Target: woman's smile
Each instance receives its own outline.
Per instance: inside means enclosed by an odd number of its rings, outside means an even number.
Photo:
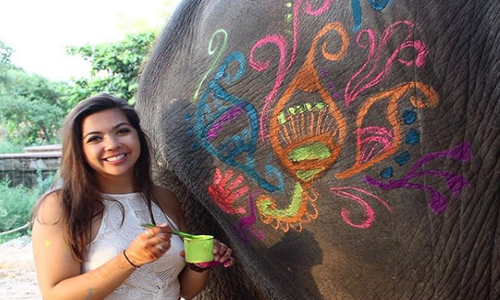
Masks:
[[[119,164],[126,160],[125,159],[127,154],[124,153],[113,156],[102,159],[109,163],[114,164]]]

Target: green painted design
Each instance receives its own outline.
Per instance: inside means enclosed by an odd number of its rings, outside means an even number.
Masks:
[[[280,112],[278,115],[278,122],[280,125],[285,123],[286,121],[286,114],[284,112]]]
[[[301,205],[302,199],[302,194],[303,190],[301,185],[297,182],[295,185],[291,203],[287,208],[283,209],[272,209],[271,207],[273,202],[271,198],[267,198],[266,200],[262,200],[258,202],[258,208],[261,213],[266,216],[272,217],[278,219],[294,217],[298,214]]]
[[[302,145],[292,150],[288,156],[292,162],[299,162],[307,160],[323,160],[327,158],[331,155],[331,151],[325,144],[318,142],[312,142],[314,143],[306,144]]]
[[[292,7],[292,3],[291,2],[287,2],[286,5],[286,7],[291,8]]]
[[[199,92],[208,75],[209,75],[216,65],[220,57],[224,52],[227,48],[228,35],[226,31],[222,29],[219,29],[213,34],[209,43],[208,50],[209,57],[215,53],[215,57],[210,66],[206,72],[203,76],[193,96],[192,102],[196,102],[197,101],[199,96]],[[220,33],[223,35],[223,39],[222,44],[221,46],[214,49],[213,50],[213,45],[215,38],[215,36]]]
[[[306,103],[299,105],[291,107],[283,111],[278,114],[278,122],[280,125],[286,123],[287,121],[287,117],[291,115],[301,114],[307,112],[309,112],[315,110],[323,110],[325,109],[329,106],[323,102],[319,102],[314,104],[314,105],[310,103]]]
[[[320,169],[306,170],[298,170],[296,173],[297,177],[306,182],[312,179],[316,174],[320,173],[323,169],[319,168]]]
[[[315,108],[321,110],[322,110],[328,107],[328,105],[323,102],[319,102],[315,104]]]
[[[295,108],[298,114],[301,114],[305,112],[304,107],[304,105],[297,105]]]

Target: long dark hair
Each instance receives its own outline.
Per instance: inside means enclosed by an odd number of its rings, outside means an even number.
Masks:
[[[101,93],[82,101],[75,106],[65,119],[62,129],[62,155],[59,176],[60,186],[52,192],[57,192],[62,202],[62,215],[60,221],[63,226],[65,240],[71,248],[73,254],[78,261],[84,262],[83,256],[85,248],[91,241],[91,225],[94,218],[102,215],[104,206],[103,201],[103,196],[98,189],[93,170],[84,159],[82,143],[82,124],[85,118],[95,113],[110,109],[118,108],[126,117],[129,123],[136,129],[141,149],[140,154],[134,168],[134,178],[135,186],[141,193],[148,206],[152,222],[154,222],[151,206],[154,199],[153,191],[154,185],[151,175],[151,161],[149,140],[140,125],[140,120],[136,111],[124,100],[105,93]],[[35,217],[37,212],[45,197],[42,197],[35,208],[33,216]]]

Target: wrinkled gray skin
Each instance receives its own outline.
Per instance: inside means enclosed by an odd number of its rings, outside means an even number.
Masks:
[[[500,2],[496,0],[417,1],[403,0],[382,1],[348,0],[321,1],[235,0],[192,0],[182,2],[156,44],[140,80],[137,107],[155,148],[155,171],[161,184],[173,186],[180,196],[191,228],[196,233],[212,233],[232,246],[238,264],[230,270],[215,269],[204,299],[500,299],[500,59]]]

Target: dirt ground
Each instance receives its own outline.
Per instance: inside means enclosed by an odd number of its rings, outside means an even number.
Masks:
[[[33,260],[31,241],[30,237],[25,236],[14,240],[9,241],[0,245],[0,300],[42,300],[37,283]]]

